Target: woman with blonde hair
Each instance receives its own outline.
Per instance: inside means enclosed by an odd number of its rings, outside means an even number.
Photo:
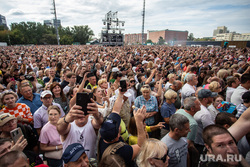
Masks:
[[[175,115],[176,109],[174,104],[177,99],[177,94],[174,90],[170,89],[169,90],[168,89],[164,95],[166,99],[166,100],[163,104],[160,110],[161,115],[165,122],[165,128],[162,129],[161,133],[161,137],[165,136],[169,131],[169,122],[170,118],[174,113]]]
[[[168,154],[168,149],[166,145],[166,144],[159,140],[152,138],[150,138],[145,141],[140,150],[140,152],[136,160],[137,165],[141,167],[167,167],[168,165],[168,160],[169,158],[167,154]]]
[[[144,104],[146,107],[147,112],[146,117],[146,123],[148,126],[157,124],[156,123],[155,120],[154,115],[157,114],[158,110],[158,105],[156,97],[151,95],[151,89],[149,85],[148,84],[144,84],[141,89],[142,95],[137,97],[135,100],[134,104],[137,109],[142,107]]]
[[[229,73],[228,70],[224,69],[220,69],[217,73],[217,77],[223,80],[228,77]]]
[[[147,68],[152,69],[154,67],[154,63],[151,61],[149,61],[147,67]]]
[[[106,93],[105,90],[98,86],[94,86],[92,89],[93,96],[93,100],[94,100],[98,107],[98,111],[101,112],[104,117],[108,115],[110,113],[109,106],[110,103],[109,98],[108,98]]]
[[[210,86],[208,86],[211,91],[214,92],[220,93],[222,90],[221,84],[220,83],[216,81],[212,81],[209,85]]]

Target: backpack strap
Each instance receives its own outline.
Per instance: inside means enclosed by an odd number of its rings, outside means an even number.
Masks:
[[[102,156],[102,159],[107,156],[110,155],[114,155],[118,149],[119,149],[125,145],[125,143],[120,141],[120,142],[109,145],[105,150]]]

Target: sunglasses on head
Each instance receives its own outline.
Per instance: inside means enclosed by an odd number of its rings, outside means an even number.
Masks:
[[[162,158],[153,158],[155,159],[164,161],[162,162],[165,163],[167,159],[168,153],[168,149],[167,152]]]

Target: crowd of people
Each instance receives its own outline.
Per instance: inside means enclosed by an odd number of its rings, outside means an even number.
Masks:
[[[189,166],[193,167],[232,166],[250,166],[250,160],[250,91],[250,48],[244,48],[151,46],[132,46],[116,47],[94,46],[12,46],[0,47],[0,163],[0,167],[23,163],[23,166],[40,166],[47,165],[52,167],[95,166],[101,167],[105,166],[120,167],[130,166],[149,167],[160,167],[164,166],[177,167]],[[83,112],[77,98],[84,91],[91,100],[87,103],[87,113]],[[22,135],[15,141],[15,129],[21,129]]]

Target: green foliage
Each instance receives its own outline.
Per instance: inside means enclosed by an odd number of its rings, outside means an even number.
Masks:
[[[193,33],[190,33],[188,36],[187,40],[190,41],[194,41],[195,38],[194,37]]]
[[[145,42],[148,43],[153,43],[151,39],[149,39]]]
[[[158,42],[159,45],[164,45],[165,41],[163,38],[163,37],[160,36]]]
[[[0,41],[3,42],[7,42],[9,45],[9,40],[11,44],[11,45],[20,44],[52,44],[57,44],[55,29],[54,27],[44,25],[40,23],[32,22],[22,22],[18,23],[12,23],[10,26],[10,30],[4,30],[4,29],[0,27]],[[84,25],[86,26],[63,27],[59,27],[60,44],[65,45],[70,45],[74,43],[72,42],[80,42],[80,44],[85,44],[93,38],[91,37],[95,34],[93,32],[88,25]]]

